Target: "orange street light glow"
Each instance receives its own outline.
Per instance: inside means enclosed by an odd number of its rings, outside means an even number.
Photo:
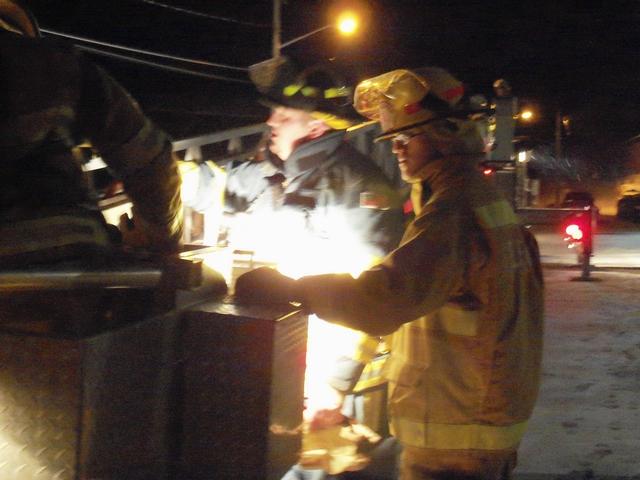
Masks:
[[[534,115],[532,111],[530,110],[525,110],[520,113],[520,118],[525,121],[529,121],[533,119]]]
[[[358,23],[357,18],[354,14],[350,12],[343,13],[338,19],[337,27],[340,32],[345,35],[350,35],[354,33],[358,27]]]

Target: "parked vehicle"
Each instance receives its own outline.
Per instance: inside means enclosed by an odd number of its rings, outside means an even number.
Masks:
[[[566,194],[562,203],[561,204],[561,208],[582,208],[590,206],[595,209],[594,199],[591,193],[583,191],[571,191]]]
[[[629,220],[637,222],[640,221],[640,193],[626,195],[619,199],[617,203],[617,217],[621,219]]]
[[[587,207],[591,207],[593,214],[594,227],[600,220],[599,208],[595,204],[594,196],[589,192],[583,191],[571,191],[566,193],[563,201],[559,207],[564,208],[583,209]]]

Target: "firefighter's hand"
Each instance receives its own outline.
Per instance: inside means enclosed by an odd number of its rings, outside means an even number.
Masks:
[[[134,217],[133,221],[126,213],[121,215],[118,227],[122,236],[122,242],[125,247],[136,249],[143,249],[153,254],[166,255],[174,254],[180,250],[181,242],[178,237],[172,238],[163,230],[153,229],[155,228],[139,217]]]
[[[321,383],[311,388],[305,404],[304,418],[309,424],[310,429],[314,430],[328,428],[332,426],[343,424],[346,419],[342,412],[345,394],[334,388],[327,383]]]
[[[148,248],[151,242],[143,229],[137,228],[134,222],[126,212],[120,216],[118,227],[122,235],[122,243],[126,246],[134,248]]]
[[[295,300],[293,293],[295,280],[283,275],[274,269],[267,267],[260,267],[260,268],[250,271],[240,276],[235,283],[235,297],[239,303],[263,303],[276,304],[287,303]]]
[[[317,410],[313,416],[309,419],[309,427],[311,431],[326,429],[337,425],[341,425],[348,421],[347,417],[341,412],[341,409],[338,408],[334,409],[325,409]]]

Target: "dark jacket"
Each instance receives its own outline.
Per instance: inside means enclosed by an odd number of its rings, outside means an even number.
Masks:
[[[41,261],[54,261],[109,247],[105,225],[74,150],[80,143],[89,142],[124,184],[126,192],[132,201],[136,220],[160,250],[173,248],[181,239],[182,218],[179,175],[169,139],[144,116],[137,104],[108,74],[85,59],[71,48],[41,39],[25,37],[0,29],[0,111],[0,263],[20,265]]]
[[[371,256],[381,257],[396,246],[401,236],[403,220],[399,196],[388,179],[372,160],[366,157],[345,141],[344,132],[333,132],[301,146],[284,162],[278,165],[268,160],[260,162],[247,162],[233,166],[227,171],[226,206],[228,211],[244,211],[254,218],[261,217],[276,226],[282,217],[286,216],[287,234],[293,239],[297,230],[302,235],[329,242],[350,241]],[[349,245],[344,244],[336,248],[345,250]],[[284,231],[274,233],[284,238]]]
[[[297,276],[301,274],[335,272],[348,272],[355,275],[396,247],[402,234],[404,221],[400,196],[390,181],[371,159],[366,157],[345,141],[344,132],[334,132],[301,146],[281,165],[269,161],[245,163],[229,168],[227,183],[227,208],[231,211],[249,212],[248,223],[258,227],[247,237],[259,239],[260,244],[272,244],[283,247],[282,256],[288,265],[280,265],[280,270]],[[376,387],[385,382],[379,373],[384,361],[369,362],[381,346],[378,338],[361,335],[353,339],[352,350],[341,354],[331,366],[330,385],[343,392]],[[365,415],[359,420],[382,432],[379,425]],[[299,263],[304,263],[304,269],[297,269]],[[360,376],[367,364],[366,376]]]

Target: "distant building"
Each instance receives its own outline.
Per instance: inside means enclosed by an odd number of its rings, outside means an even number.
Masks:
[[[630,144],[628,154],[627,168],[630,172],[620,183],[618,189],[619,196],[632,191],[640,192],[640,134],[630,140]]]

